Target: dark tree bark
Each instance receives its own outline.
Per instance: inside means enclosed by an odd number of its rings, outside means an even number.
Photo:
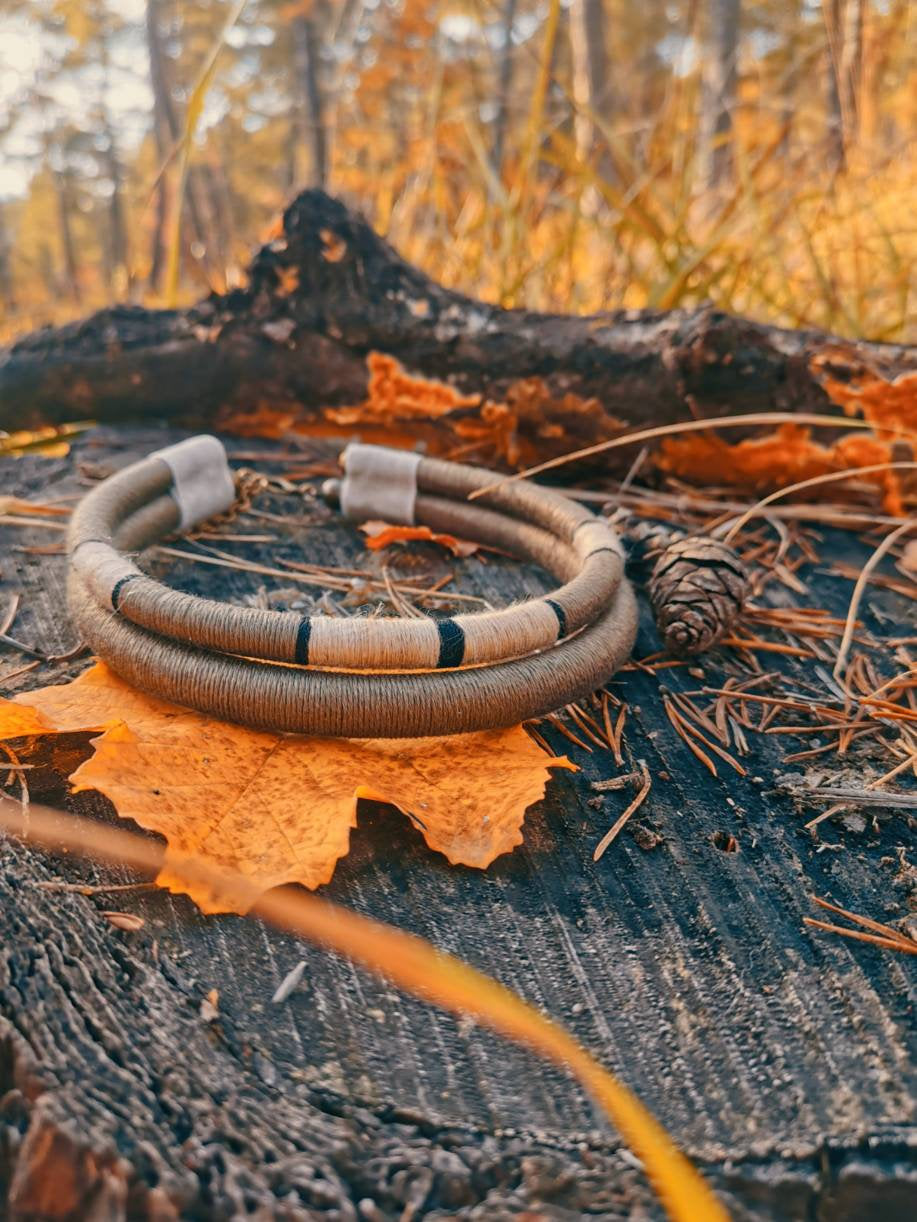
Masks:
[[[476,461],[522,461],[561,453],[617,435],[627,426],[659,424],[693,416],[774,410],[826,410],[831,406],[810,363],[828,348],[838,374],[867,365],[892,373],[917,368],[917,348],[846,341],[815,331],[790,331],[738,318],[708,307],[673,312],[621,310],[585,317],[502,309],[447,290],[401,259],[357,214],[319,190],[302,193],[284,213],[282,235],[261,248],[250,263],[248,288],[210,297],[184,311],[117,306],[63,327],[39,329],[0,354],[0,429],[92,418],[109,421],[155,417],[197,424],[234,420],[264,404],[289,408],[307,431],[338,433],[401,428],[441,453],[460,451]],[[393,400],[384,409],[367,402],[368,356],[373,351],[392,356],[413,376],[445,380],[473,401],[432,419]]]

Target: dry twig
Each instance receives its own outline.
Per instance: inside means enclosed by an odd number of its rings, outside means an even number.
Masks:
[[[618,835],[630,818],[642,804],[650,792],[652,781],[647,767],[644,760],[639,761],[642,784],[640,791],[618,818],[603,838],[599,842],[594,851],[593,860],[598,861]]]

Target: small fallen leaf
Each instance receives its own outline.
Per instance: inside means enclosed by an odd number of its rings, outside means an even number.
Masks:
[[[295,320],[288,318],[282,318],[269,321],[264,323],[261,328],[262,332],[275,342],[280,343],[287,343],[296,328]]]
[[[217,414],[214,424],[215,429],[220,432],[228,432],[240,437],[253,437],[279,439],[286,437],[294,428],[297,417],[296,409],[284,404],[277,404],[267,401],[260,401],[250,408],[240,408],[233,405],[225,405]]]
[[[295,266],[278,267],[277,272],[278,286],[277,293],[281,296],[289,296],[297,291],[299,284],[299,269]]]
[[[101,732],[91,741],[95,752],[70,775],[74,790],[98,789],[112,801],[119,814],[166,838],[167,850],[158,885],[190,895],[204,911],[246,910],[262,891],[293,881],[313,889],[331,880],[337,860],[347,853],[359,797],[390,803],[412,818],[430,848],[444,854],[451,863],[483,868],[521,842],[525,809],[543,796],[551,767],[575,767],[564,757],[547,757],[521,727],[439,738],[400,740],[338,740],[260,732],[157,700],[126,684],[100,662],[69,683],[43,688],[0,702],[0,739],[79,730]],[[252,882],[247,904],[239,910],[237,894],[208,893],[189,883],[182,863],[203,856],[214,868],[241,873]]]
[[[59,428],[48,426],[34,430],[17,431],[0,437],[0,454],[18,456],[27,453],[34,453],[50,458],[64,457],[69,453],[70,443],[62,438],[83,430],[87,426],[75,424]]]
[[[325,228],[320,231],[320,236],[322,243],[322,256],[325,261],[331,263],[338,263],[343,259],[347,251],[347,244],[340,236],[330,229]]]
[[[378,520],[371,520],[362,524],[360,528],[365,534],[367,547],[372,550],[381,550],[395,543],[415,541],[433,542],[448,549],[454,556],[467,557],[479,550],[480,545],[471,541],[460,540],[450,534],[436,533],[427,526],[394,525]]]
[[[905,545],[898,567],[905,572],[917,575],[917,539],[912,539]]]

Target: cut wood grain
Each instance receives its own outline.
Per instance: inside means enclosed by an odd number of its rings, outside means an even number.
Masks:
[[[564,1075],[490,1035],[401,995],[351,965],[247,919],[200,917],[186,900],[147,890],[84,895],[38,885],[56,880],[96,887],[135,881],[122,872],[82,866],[9,841],[0,843],[0,1216],[18,1222],[262,1216],[283,1219],[510,1219],[526,1212],[553,1220],[660,1215],[639,1169]],[[609,817],[589,804],[618,767],[608,749],[581,750],[544,722],[538,730],[582,769],[559,777],[526,818],[524,845],[483,872],[451,868],[429,851],[409,822],[369,802],[327,893],[338,902],[421,935],[488,972],[560,1021],[639,1095],[719,1188],[738,1219],[909,1222],[916,1208],[914,959],[804,927],[812,892],[887,923],[905,916],[916,889],[901,845],[903,811],[861,835],[832,826],[824,843],[810,838],[789,795],[770,793],[787,739],[753,735],[745,779],[726,767],[713,779],[664,716],[657,675],[639,667],[617,678],[612,690],[629,708],[621,749],[628,772],[644,758],[654,783],[644,804],[597,864],[591,855]],[[11,550],[31,537],[25,529],[0,527],[0,608],[20,594],[16,636],[49,654],[64,654],[75,642],[62,610],[63,557]],[[3,489],[34,499],[80,491],[80,465],[104,469],[178,437],[147,426],[96,431],[77,441],[68,459],[28,457],[0,463]],[[283,558],[349,568],[368,563],[358,533],[305,503],[301,520],[278,498],[273,543],[246,544],[245,557],[274,568]],[[545,590],[540,573],[499,559],[448,558],[459,589],[497,605]],[[163,558],[162,573],[184,589],[228,600],[261,598],[282,579]],[[893,591],[876,588],[861,612],[870,629],[913,635],[913,609]],[[79,657],[20,672],[20,656],[0,647],[0,672],[14,672],[2,694],[70,676],[87,664]],[[111,819],[111,808],[97,794],[62,798],[49,771],[28,773],[35,801],[68,801],[81,813]],[[807,576],[815,603],[842,618],[850,587],[813,569]],[[827,538],[831,556],[856,568],[870,551],[848,534]],[[308,983],[274,1006],[270,999],[300,961]],[[113,927],[102,913],[112,908],[145,919],[134,933]],[[665,687],[681,693],[695,689],[697,678],[665,669]],[[647,613],[638,640],[639,657],[659,647]],[[632,831],[635,820],[661,837],[650,853]],[[725,673],[711,660],[704,685],[723,690]],[[202,1017],[202,1004],[217,989],[220,1003],[211,1022]],[[804,662],[779,655],[772,664],[793,673]],[[740,851],[720,850],[733,836]]]

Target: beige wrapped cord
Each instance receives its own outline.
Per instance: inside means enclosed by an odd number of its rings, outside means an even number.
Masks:
[[[74,572],[67,583],[71,612],[88,645],[128,682],[161,698],[260,729],[326,736],[361,737],[415,737],[442,735],[507,726],[542,715],[586,695],[608,680],[629,656],[635,634],[636,606],[630,584],[622,583],[610,608],[592,625],[555,651],[486,667],[412,674],[349,674],[325,672],[220,655],[159,638],[98,607]]]
[[[546,649],[590,623],[609,602],[623,577],[623,558],[618,538],[606,524],[558,493],[517,482],[486,500],[468,504],[467,493],[492,481],[492,473],[429,459],[386,466],[379,496],[392,518],[399,504],[411,510],[409,519],[499,548],[544,567],[565,584],[551,594],[497,611],[457,616],[451,619],[413,618],[346,619],[235,607],[175,591],[147,576],[112,541],[125,516],[159,495],[175,496],[165,450],[112,477],[87,496],[74,515],[69,536],[72,563],[102,606],[118,610],[125,618],[160,635],[243,656],[319,667],[396,671],[490,664]],[[358,504],[357,519],[377,513],[366,485],[366,463],[361,461],[357,495],[348,495],[350,470],[341,490],[344,504]],[[377,446],[350,446],[344,460],[371,453],[416,459]],[[393,470],[418,481],[409,494],[392,488]],[[178,529],[181,518],[163,521],[162,534]]]
[[[161,451],[94,488],[74,514],[70,531],[71,573],[68,589],[72,613],[89,644],[120,673],[140,687],[179,703],[263,728],[351,736],[402,736],[438,734],[509,724],[549,711],[600,686],[630,654],[637,618],[617,538],[603,523],[563,496],[519,482],[498,489],[470,505],[466,494],[492,480],[492,473],[424,458],[383,464],[385,495],[374,501],[371,489],[380,469],[370,447],[350,447],[341,499],[360,518],[386,504],[388,517],[403,516],[508,550],[550,570],[564,583],[550,596],[498,611],[443,620],[315,617],[237,607],[176,592],[146,576],[124,552],[142,549],[197,516],[225,512],[229,491],[212,466],[214,438],[199,455],[212,489],[210,499],[196,491],[197,501],[176,484],[175,464]],[[186,449],[180,476],[194,464]],[[331,673],[331,669],[372,671],[366,674]],[[359,470],[359,480],[348,483],[351,468]]]

